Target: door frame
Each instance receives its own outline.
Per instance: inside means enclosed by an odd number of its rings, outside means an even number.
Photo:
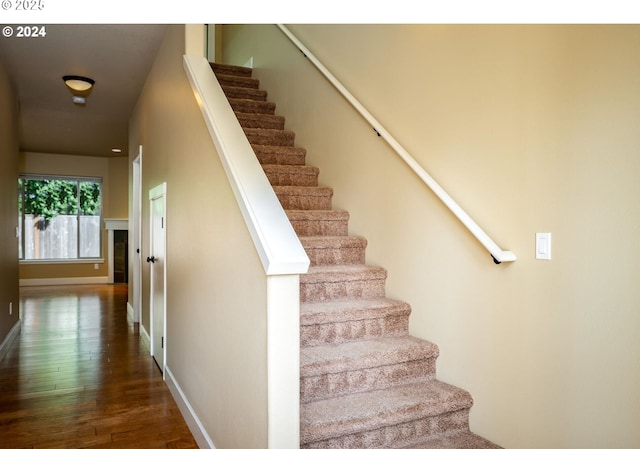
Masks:
[[[160,366],[164,380],[166,369],[167,347],[167,316],[166,312],[167,308],[167,264],[166,255],[167,251],[166,242],[167,230],[166,209],[167,199],[166,201],[167,183],[164,182],[149,190],[149,202],[150,206],[149,217],[150,235],[149,233],[150,245],[150,256],[155,256],[153,242],[154,237],[153,224],[153,213],[152,202],[156,200],[161,200],[163,205],[164,221],[164,235],[163,274],[163,294],[162,303],[163,325],[162,334],[164,338],[162,348],[162,366]],[[149,278],[150,286],[150,348],[152,357],[156,354],[155,341],[154,342],[155,330],[154,317],[156,312],[154,306],[154,290],[153,267],[150,267],[150,274]]]
[[[132,214],[130,252],[132,261],[132,270],[130,282],[133,283],[132,295],[133,305],[133,319],[134,323],[142,323],[142,218],[142,152],[143,148],[140,144],[138,154],[132,163]]]

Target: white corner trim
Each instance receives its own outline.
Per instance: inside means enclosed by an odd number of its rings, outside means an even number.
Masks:
[[[4,340],[0,344],[0,361],[2,361],[16,337],[19,333],[21,328],[21,320],[18,320],[11,329],[8,333]]]
[[[197,443],[199,448],[204,449],[216,449],[211,439],[207,433],[202,423],[191,406],[168,366],[165,369],[165,381],[168,385],[169,389]]]
[[[59,285],[82,284],[108,284],[108,276],[97,276],[95,277],[82,277],[60,278],[44,278],[24,279],[20,279],[19,282],[20,287],[29,286],[40,286]]]

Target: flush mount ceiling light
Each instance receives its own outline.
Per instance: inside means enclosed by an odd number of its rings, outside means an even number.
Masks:
[[[75,104],[84,105],[86,102],[86,97],[88,97],[92,90],[95,83],[93,79],[81,76],[71,75],[67,75],[62,77],[65,84],[73,95],[73,101]]]

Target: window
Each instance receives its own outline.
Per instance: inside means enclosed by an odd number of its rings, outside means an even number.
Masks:
[[[21,260],[57,260],[101,258],[101,178],[88,178],[24,175],[19,177],[19,256]]]

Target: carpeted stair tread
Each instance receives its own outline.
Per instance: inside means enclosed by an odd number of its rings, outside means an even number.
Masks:
[[[221,73],[216,73],[216,77],[218,80],[221,86],[232,86],[259,89],[259,80],[251,77],[233,75]]]
[[[220,74],[236,76],[247,77],[252,77],[252,69],[250,68],[240,66],[215,63],[211,62],[210,65],[212,69],[216,75]]]
[[[301,404],[301,444],[317,441],[321,441],[346,435],[373,430],[382,427],[388,427],[470,408],[473,402],[471,396],[466,391],[437,380],[399,385],[377,390],[351,394],[349,395]]]
[[[254,88],[237,86],[233,86],[221,84],[222,89],[227,97],[227,98],[232,99],[244,99],[258,101],[267,101],[267,92],[263,90]]]
[[[285,119],[283,116],[268,114],[237,112],[235,114],[243,128],[252,128],[275,129],[282,130],[284,129]]]
[[[426,382],[435,379],[438,348],[432,343],[405,335],[398,337],[387,337],[370,340],[359,340],[336,344],[302,348],[301,353],[301,377],[300,381],[301,401],[308,402],[361,392],[386,388],[393,386],[421,381]]]
[[[325,235],[348,235],[348,230],[349,212],[342,210],[335,210],[285,210],[288,217],[298,236]]]
[[[318,186],[318,178],[319,170],[315,167],[304,165],[263,164],[262,167],[272,186],[278,185],[301,186]]]
[[[316,324],[331,323],[378,318],[389,316],[405,315],[409,315],[411,311],[410,305],[405,302],[382,297],[384,298],[352,299],[341,299],[329,301],[317,302],[308,302],[300,304],[300,321],[302,326]]]
[[[385,284],[387,273],[385,269],[378,267],[366,265],[327,265],[323,266],[311,266],[306,274],[300,274],[300,301],[327,301],[342,298],[377,298],[385,296]]]
[[[256,128],[243,128],[245,134],[251,144],[266,145],[294,146],[295,138],[295,133],[291,131],[278,129]]]
[[[365,253],[367,242],[364,238],[357,236],[310,236],[306,237],[299,237],[300,241],[308,256],[312,266],[323,265],[336,265],[359,264],[364,264],[365,260]]]
[[[404,447],[400,449],[503,449],[503,448],[469,431],[463,431],[459,432],[455,432],[434,438],[431,438],[424,442]]]
[[[339,281],[347,279],[366,279],[386,279],[387,273],[386,269],[381,267],[366,265],[348,265],[344,266],[326,266],[310,267],[307,273],[300,275],[305,283],[328,281],[334,280]]]
[[[260,163],[264,165],[269,164],[298,165],[304,165],[306,157],[306,150],[303,148],[292,146],[281,146],[267,145],[251,144],[252,147]]]
[[[307,347],[359,340],[372,340],[376,338],[408,335],[410,306],[406,303],[385,298],[332,299],[324,301],[317,301],[312,296],[312,302],[303,301],[300,306],[300,335],[301,347]]]
[[[332,201],[333,191],[330,187],[312,186],[273,186],[274,191],[284,209],[305,209],[312,210],[327,209],[332,209]]]
[[[262,168],[266,171],[271,172],[277,172],[289,174],[299,174],[312,175],[316,176],[319,174],[319,170],[315,167],[306,165],[300,165],[278,164],[262,164]]]
[[[360,236],[308,236],[304,237],[300,237],[300,241],[311,247],[331,248],[354,247],[361,247],[366,246],[367,240]]]
[[[261,114],[274,114],[276,106],[273,102],[242,99],[229,98],[228,100],[234,112],[254,113]]]
[[[407,335],[403,336],[378,338],[371,340],[359,340],[335,344],[306,347],[301,349],[301,376],[315,376],[330,373],[336,373],[399,363],[428,358],[436,358],[439,353],[438,346],[430,342]]]

